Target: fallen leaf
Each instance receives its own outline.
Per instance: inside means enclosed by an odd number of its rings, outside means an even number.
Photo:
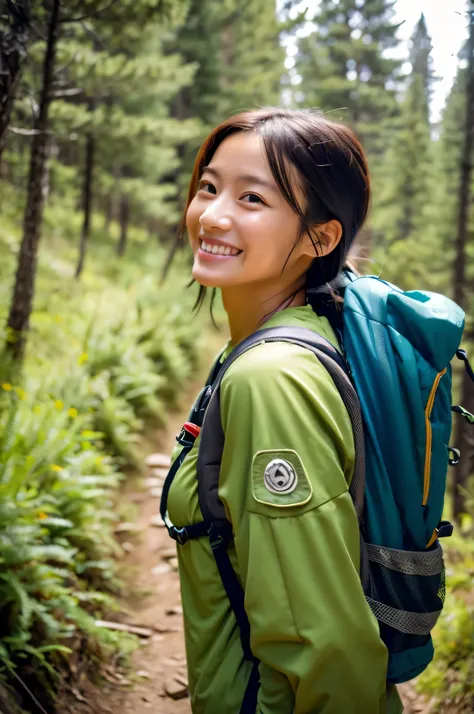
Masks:
[[[107,621],[97,620],[95,622],[96,627],[119,631],[126,632],[142,637],[148,638],[153,635],[153,630],[141,626],[131,625],[120,623]]]
[[[86,703],[88,703],[88,699],[81,694],[75,687],[71,687],[70,691],[78,701]]]

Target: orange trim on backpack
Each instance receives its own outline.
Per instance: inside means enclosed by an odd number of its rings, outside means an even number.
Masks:
[[[447,369],[446,367],[442,372],[438,373],[434,381],[427,403],[425,410],[426,440],[424,475],[424,484],[422,505],[426,505],[428,500],[430,486],[431,464],[432,436],[432,428],[430,419],[439,383],[442,377],[446,373]]]
[[[435,527],[435,529],[433,529],[433,533],[426,547],[427,548],[428,548],[434,544],[438,537],[438,531]]]

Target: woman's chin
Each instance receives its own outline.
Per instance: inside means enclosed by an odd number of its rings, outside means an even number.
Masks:
[[[199,267],[194,266],[192,271],[192,275],[195,281],[204,287],[211,288],[218,288],[222,287],[226,283],[225,279],[220,280],[218,275],[214,275],[210,274],[210,271],[204,270]]]

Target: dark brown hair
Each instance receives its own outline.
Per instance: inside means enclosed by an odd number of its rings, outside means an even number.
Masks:
[[[301,229],[294,248],[307,231],[315,248],[315,257],[306,275],[306,290],[311,291],[334,280],[343,267],[350,247],[367,214],[370,200],[370,183],[367,162],[362,146],[351,129],[327,118],[319,111],[310,109],[296,110],[273,107],[266,107],[242,112],[227,119],[211,131],[198,152],[191,177],[187,201],[178,232],[179,239],[183,238],[186,226],[186,212],[196,193],[204,166],[208,165],[220,144],[229,136],[240,131],[254,130],[261,136],[272,174],[284,198],[300,217]],[[330,254],[318,257],[319,240],[315,228],[336,218],[342,225],[342,236],[338,245]],[[298,172],[306,200],[305,211],[298,202],[289,172],[289,164],[293,165]],[[206,293],[206,288],[201,286],[195,308],[202,306]]]

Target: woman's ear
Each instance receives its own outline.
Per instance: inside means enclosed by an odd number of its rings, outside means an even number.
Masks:
[[[338,220],[334,219],[327,223],[318,225],[312,232],[312,239],[307,233],[303,241],[303,253],[313,259],[316,257],[321,257],[330,253],[337,247],[342,237],[342,225]]]

